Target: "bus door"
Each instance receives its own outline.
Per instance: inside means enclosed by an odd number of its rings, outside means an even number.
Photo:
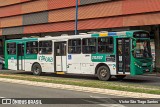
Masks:
[[[17,44],[17,70],[24,70],[24,66],[25,68],[24,63],[24,44]]]
[[[128,38],[118,38],[117,41],[117,48],[116,52],[117,50],[117,55],[116,60],[117,58],[116,62],[117,60],[116,64],[117,62],[116,66],[117,64],[117,74],[130,74],[130,39]]]
[[[65,41],[61,42],[63,41],[59,42],[55,42],[54,45],[54,53],[55,51],[54,56],[54,63],[55,71],[67,71],[67,61],[66,57],[67,59],[66,54],[66,42]]]

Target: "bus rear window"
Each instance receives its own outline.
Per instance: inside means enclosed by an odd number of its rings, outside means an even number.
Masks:
[[[39,44],[39,54],[52,54],[52,41],[40,41]]]
[[[7,43],[7,51],[8,55],[15,55],[16,53],[16,43]]]

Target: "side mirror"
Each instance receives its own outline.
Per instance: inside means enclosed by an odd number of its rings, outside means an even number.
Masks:
[[[133,46],[133,50],[132,48],[131,52],[135,50],[136,48],[135,49],[136,45],[136,40],[133,40],[133,44],[132,42]]]

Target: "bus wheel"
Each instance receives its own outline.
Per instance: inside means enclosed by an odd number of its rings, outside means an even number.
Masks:
[[[97,73],[99,80],[106,81],[110,79],[111,77],[109,69],[107,66],[100,66],[97,71]]]
[[[119,80],[123,80],[126,76],[127,75],[116,75],[115,77]]]
[[[37,63],[32,66],[32,71],[34,75],[41,75],[42,71],[42,70],[41,66]]]

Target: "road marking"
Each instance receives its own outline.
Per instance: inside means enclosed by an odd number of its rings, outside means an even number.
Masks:
[[[89,97],[94,98],[108,98],[110,97],[105,97],[93,96],[92,95]]]
[[[4,98],[6,97],[1,97],[0,95],[0,98]]]
[[[126,106],[119,104],[98,104],[98,105],[106,107],[126,107]]]
[[[107,107],[126,107],[126,106],[119,104],[98,104],[99,102],[92,101],[88,100],[84,100],[82,101],[87,101],[85,102],[96,104],[100,106]]]
[[[118,104],[98,104],[96,103],[100,103],[98,102],[88,100],[84,100],[86,101],[94,104],[100,105],[98,106],[111,107],[126,107],[124,105]],[[107,97],[93,96],[89,96],[92,98],[101,98],[103,99],[98,99],[101,101],[106,102],[106,100],[104,99],[102,98],[108,98]],[[114,102],[113,100],[112,102]],[[115,103],[116,103],[116,102],[115,101]]]
[[[118,104],[98,104],[98,105],[106,107],[126,107],[124,105]],[[106,97],[94,96],[89,96],[92,98],[101,98],[103,99],[100,99],[100,100],[106,102],[106,100],[104,99],[102,98],[104,98],[108,98]],[[113,100],[113,102],[114,102],[114,101]],[[115,101],[115,103],[116,103],[116,102]]]

